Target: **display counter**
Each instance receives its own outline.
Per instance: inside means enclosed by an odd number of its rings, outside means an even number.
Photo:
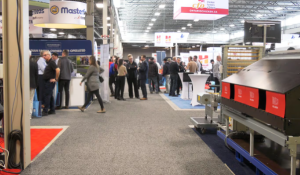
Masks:
[[[193,95],[192,100],[191,102],[192,106],[200,105],[197,101],[197,95],[200,95],[201,96],[205,94],[205,86],[207,79],[210,76],[206,74],[189,74],[190,79],[192,80],[193,88]]]
[[[80,84],[80,83],[83,77],[72,77],[72,78],[70,82],[70,92],[69,107],[74,107],[81,106],[84,104],[85,100],[85,89],[84,82],[81,87]],[[61,95],[62,101],[62,105],[60,106],[64,107],[65,105],[65,95],[64,90],[63,93]],[[58,84],[57,82],[54,92],[54,94],[57,94],[58,90]],[[54,96],[56,97],[56,95]],[[56,98],[55,99],[56,102]]]

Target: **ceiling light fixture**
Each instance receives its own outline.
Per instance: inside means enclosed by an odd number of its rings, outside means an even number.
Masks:
[[[145,30],[145,32],[149,32],[149,30]]]
[[[263,16],[264,15],[259,14],[255,17],[259,18]]]
[[[110,17],[107,17],[107,20],[110,20]]]
[[[228,26],[233,27],[236,25],[232,24]]]
[[[59,32],[58,34],[62,35],[66,34],[64,32]]]
[[[199,20],[200,19],[195,19],[194,22],[198,22]]]
[[[217,33],[217,31],[212,31],[212,33]]]
[[[145,45],[145,47],[149,47],[149,45]]]
[[[185,30],[186,28],[187,27],[182,27],[182,30]]]
[[[151,29],[151,27],[147,27],[147,29]]]
[[[56,29],[55,28],[51,28],[50,31],[56,31]]]
[[[241,23],[245,23],[245,20],[242,20]]]
[[[158,6],[160,7],[158,8],[165,8],[165,5],[163,4]]]
[[[225,28],[220,28],[220,30],[225,30]]]
[[[155,13],[155,16],[159,16],[161,14],[159,13]]]
[[[149,23],[149,26],[153,26],[153,23]]]
[[[276,11],[282,10],[284,8],[280,7],[275,8]]]
[[[192,26],[192,24],[187,24],[187,26]]]
[[[103,8],[103,4],[101,3],[97,3],[96,6],[98,8]]]
[[[154,18],[152,18],[151,21],[156,21],[156,19]]]
[[[182,31],[179,30],[176,32],[180,33]]]
[[[107,24],[108,27],[112,26],[110,25],[112,24]]]

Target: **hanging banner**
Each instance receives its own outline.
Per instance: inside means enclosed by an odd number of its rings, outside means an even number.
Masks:
[[[180,33],[168,32],[166,33],[155,33],[155,46],[158,47],[173,47],[173,44],[176,43],[186,43],[189,35],[189,33]]]
[[[227,0],[183,0],[185,1],[179,0],[175,0],[174,3],[173,19],[180,20],[196,20],[194,19],[203,20],[216,20],[228,15],[229,13],[229,1]]]
[[[50,8],[48,9],[41,9],[33,10],[33,23],[35,26],[47,28],[63,28],[68,29],[68,28],[72,29],[75,28],[86,28],[85,23],[86,3],[70,1],[51,1],[50,4]]]
[[[32,19],[34,18],[30,17],[29,18],[29,34],[43,34],[43,29],[39,27],[35,27],[33,24],[33,20]],[[0,34],[2,34],[2,24],[3,26],[2,21],[2,16],[0,16]]]

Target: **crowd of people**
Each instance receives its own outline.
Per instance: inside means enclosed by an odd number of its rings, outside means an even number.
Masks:
[[[165,93],[173,97],[178,97],[182,88],[182,84],[178,73],[187,71],[193,73],[202,72],[203,70],[202,65],[197,56],[189,57],[189,63],[186,65],[182,62],[180,57],[166,58],[163,61],[164,63],[162,67],[152,56],[149,60],[146,60],[146,56],[142,55],[138,63],[134,61],[133,56],[129,53],[126,65],[124,60],[116,56],[111,56],[109,67],[109,82],[103,82],[109,84],[111,96],[118,100],[127,101],[124,97],[125,83],[127,79],[129,98],[136,98],[142,100],[148,100],[146,84],[148,79],[149,90],[151,94],[158,94],[161,92],[160,87],[160,73],[165,81]],[[62,57],[59,58],[57,53],[50,53],[50,51],[42,51],[37,62],[30,60],[30,92],[31,106],[30,113],[32,113],[32,108],[33,98],[36,90],[38,99],[42,104],[43,111],[42,116],[52,115],[55,114],[55,110],[63,109],[69,109],[70,88],[71,74],[73,71],[73,67],[72,63],[68,58],[68,51],[64,50],[62,53]],[[83,113],[94,95],[96,96],[101,109],[97,113],[105,113],[103,102],[99,93],[100,81],[100,74],[106,71],[99,66],[100,62],[96,60],[94,56],[90,56],[88,60],[89,67],[80,84],[80,87],[84,81],[88,92],[88,96],[83,106],[78,107]],[[220,82],[219,66],[221,65],[221,57],[218,55],[216,64],[212,59],[212,72],[217,86]],[[58,87],[58,91],[60,95],[59,101],[54,101],[53,91],[57,83]],[[62,99],[63,91],[65,94],[65,104],[63,108]],[[140,88],[142,92],[142,96],[140,99],[139,90]]]

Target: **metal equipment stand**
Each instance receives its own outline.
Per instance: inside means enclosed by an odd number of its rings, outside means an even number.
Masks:
[[[290,150],[291,162],[291,170],[290,175],[296,175],[296,163],[297,149],[297,145],[300,144],[300,137],[287,136],[280,132],[270,127],[268,127],[260,122],[245,116],[240,113],[235,111],[232,109],[225,106],[222,106],[222,111],[224,116],[226,120],[226,137],[230,134],[229,131],[229,116],[238,122],[244,125],[249,128],[250,128],[250,152],[248,156],[254,157],[254,131],[255,131],[263,135],[273,141],[284,147],[286,147]],[[267,173],[271,170],[266,167],[262,167],[261,171],[265,174],[269,174]],[[219,135],[221,131],[218,131],[218,135]]]
[[[218,128],[218,118],[216,119],[214,119],[214,113],[217,113],[218,101],[215,97],[216,93],[213,93],[209,94],[205,94],[202,96],[198,95],[197,101],[200,103],[205,104],[205,118],[193,117],[190,118],[191,121],[196,129],[201,129],[201,133],[205,134],[206,129],[214,129]],[[209,87],[215,87],[215,89],[216,91],[216,87],[220,87],[217,85],[212,85]],[[208,115],[211,118],[209,119],[208,120]],[[212,106],[208,106],[209,103]]]

